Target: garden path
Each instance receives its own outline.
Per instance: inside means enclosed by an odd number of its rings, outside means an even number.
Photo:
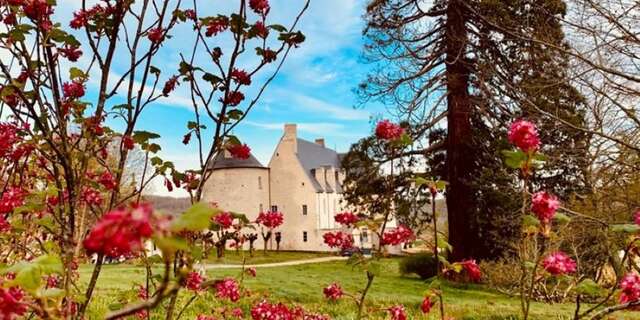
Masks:
[[[276,263],[256,264],[249,264],[245,265],[245,268],[259,268],[278,267],[299,265],[308,264],[327,262],[334,261],[347,260],[349,257],[339,257],[335,256],[333,257],[324,257],[308,259],[292,261],[280,262]],[[242,268],[241,264],[205,264],[203,268],[208,270],[212,269]]]

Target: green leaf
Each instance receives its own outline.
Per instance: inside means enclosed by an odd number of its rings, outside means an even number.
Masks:
[[[80,69],[76,67],[71,67],[69,71],[70,75],[70,79],[74,80],[77,79],[83,80],[87,78],[87,75]]]
[[[159,248],[165,257],[169,257],[173,256],[176,251],[180,250],[185,251],[189,251],[189,246],[185,239],[180,238],[176,237],[158,237],[153,239],[154,244]]]
[[[44,255],[37,258],[32,262],[37,265],[38,265],[45,274],[58,273],[62,273],[63,269],[62,262],[59,256],[50,254],[48,255]]]
[[[421,177],[416,177],[414,181],[416,186],[419,187],[423,185],[427,185],[429,182],[429,180],[427,180]]]
[[[506,165],[510,167],[510,168],[517,169],[521,168],[523,164],[526,160],[527,158],[526,154],[519,150],[515,151],[509,150],[503,150],[502,153],[505,157],[505,161]]]
[[[242,116],[244,113],[244,112],[238,109],[232,109],[227,112],[227,117],[234,120],[239,120]]]
[[[187,128],[190,130],[196,129],[198,125],[197,124],[195,121],[189,121],[187,124]]]
[[[146,150],[152,153],[156,153],[161,150],[161,146],[155,143],[151,143],[153,144],[149,144],[144,147],[144,150]]]
[[[583,295],[592,296],[598,296],[602,293],[602,289],[596,282],[591,279],[586,279],[582,281],[576,286],[576,292]]]
[[[64,296],[65,292],[65,291],[59,288],[50,288],[44,290],[39,293],[40,296],[46,298],[58,298]]]
[[[613,232],[631,233],[635,233],[639,231],[640,231],[640,226],[639,226],[635,224],[616,224],[610,226],[610,230]]]
[[[556,213],[555,217],[554,215],[554,220],[559,224],[568,224],[570,221],[571,223],[571,218],[565,214],[561,213]]]
[[[211,83],[214,86],[219,83],[223,81],[223,79],[213,74],[209,73],[205,73],[202,77],[202,79],[206,81]]]
[[[42,274],[41,270],[37,265],[33,264],[29,264],[25,266],[17,273],[15,278],[12,282],[20,287],[26,291],[33,292],[40,287],[42,279]]]
[[[145,131],[134,131],[133,137],[132,137],[135,142],[139,144],[142,144],[147,142],[147,140],[160,138],[160,135],[151,132]]]
[[[113,303],[108,305],[108,309],[111,311],[116,311],[121,309],[125,306],[124,305],[123,303]]]
[[[154,66],[150,66],[149,71],[151,73],[157,76],[159,76],[161,74],[161,70],[158,68]]]
[[[538,227],[540,226],[540,222],[538,218],[532,215],[526,215],[523,217],[522,224],[524,227],[535,226],[533,227]]]
[[[150,161],[153,166],[157,166],[162,165],[163,161],[161,158],[157,157],[152,157],[150,160]]]
[[[282,25],[278,24],[273,24],[268,27],[276,31],[281,32],[286,32],[287,30],[287,28]]]
[[[197,203],[192,206],[184,213],[177,218],[172,224],[171,229],[174,231],[181,231],[185,230],[190,231],[202,231],[208,228],[212,217],[221,211],[221,210],[214,208],[207,204],[203,203]]]

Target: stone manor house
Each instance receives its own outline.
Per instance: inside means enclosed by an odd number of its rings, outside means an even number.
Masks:
[[[204,189],[204,201],[216,203],[226,210],[243,213],[253,222],[260,211],[281,211],[284,215],[284,224],[275,231],[281,233],[280,250],[313,251],[332,251],[323,241],[323,234],[341,228],[334,220],[334,215],[346,210],[342,201],[344,174],[340,164],[342,155],[326,147],[323,139],[317,139],[313,142],[298,138],[296,124],[285,124],[283,134],[267,166],[262,165],[252,154],[247,160],[233,159],[229,154],[219,153],[216,157],[211,168],[213,172]],[[355,245],[362,248],[371,248],[374,235],[370,230],[363,229],[354,231]],[[261,238],[256,243],[257,248],[262,247]],[[246,233],[259,231],[245,230]],[[395,227],[393,220],[390,227]],[[271,241],[274,249],[275,242]]]

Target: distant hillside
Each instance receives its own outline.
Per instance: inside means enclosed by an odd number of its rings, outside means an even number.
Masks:
[[[147,195],[143,197],[146,201],[152,204],[154,209],[165,213],[173,215],[177,215],[183,212],[191,206],[190,199],[186,198],[177,198],[162,196]]]

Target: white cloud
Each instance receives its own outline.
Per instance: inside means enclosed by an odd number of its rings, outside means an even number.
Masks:
[[[278,97],[280,101],[287,101],[290,105],[288,106],[298,112],[307,112],[321,114],[324,116],[339,120],[368,120],[370,117],[370,112],[366,110],[354,109],[353,107],[340,105],[335,104],[289,90],[275,89],[271,91]]]
[[[360,136],[350,132],[348,132],[343,124],[320,122],[304,122],[302,123],[297,123],[297,127],[299,131],[322,136],[347,137],[352,138]],[[283,131],[284,122],[263,122],[245,121],[244,124],[255,127],[267,130],[279,131]]]

